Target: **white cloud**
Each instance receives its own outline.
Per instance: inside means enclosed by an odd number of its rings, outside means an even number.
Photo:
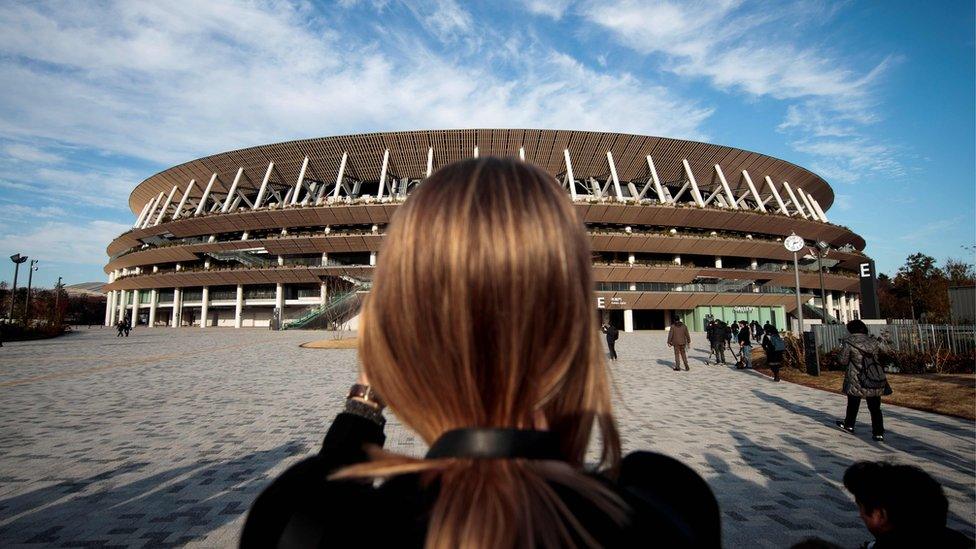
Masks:
[[[105,248],[108,242],[131,227],[127,225],[105,221],[97,220],[86,223],[70,223],[55,221],[49,221],[39,225],[33,225],[17,231],[0,233],[0,250],[29,250],[30,257],[59,264],[88,265],[102,265],[106,263]]]
[[[323,20],[305,6],[282,2],[243,5],[217,2],[124,3],[43,5],[6,3],[0,10],[0,50],[7,54],[0,59],[0,134],[14,139],[47,140],[170,165],[219,151],[288,139],[353,132],[438,127],[565,127],[642,132],[689,138],[704,138],[700,126],[712,111],[634,75],[595,71],[542,45],[505,62],[518,64],[518,74],[499,72],[478,62],[479,54],[457,60],[458,52],[434,52],[413,36],[414,30],[378,23],[382,42],[365,42],[363,37],[350,36],[336,20]],[[442,2],[429,24],[446,32],[473,32],[470,17],[455,2]],[[121,172],[77,182],[92,188],[122,193],[138,182],[134,174]],[[71,175],[49,170],[39,173],[47,184]]]
[[[739,92],[755,98],[768,97],[786,102],[786,116],[777,129],[804,138],[832,138],[826,142],[801,142],[797,150],[815,155],[821,171],[828,172],[837,179],[848,181],[883,173],[889,176],[903,174],[904,170],[886,145],[869,142],[861,130],[878,119],[873,91],[880,79],[899,59],[888,55],[865,71],[856,70],[832,53],[821,48],[796,45],[789,29],[804,28],[809,32],[830,18],[832,7],[804,4],[767,9],[737,0],[647,3],[635,0],[590,3],[583,11],[587,19],[610,31],[618,42],[640,53],[661,57],[661,67],[681,76],[706,79],[714,88],[728,92]]]
[[[897,150],[891,146],[871,142],[863,138],[848,138],[844,139],[818,139],[793,142],[791,146],[798,151],[812,155],[816,158],[809,168],[829,180],[847,183],[855,183],[859,182],[876,183],[892,178],[900,178],[906,175],[904,167],[897,159]]]
[[[550,17],[557,20],[561,19],[571,4],[573,0],[522,0],[525,7],[529,12]]]
[[[3,154],[8,158],[16,161],[36,163],[57,163],[63,160],[59,155],[49,152],[37,147],[21,143],[11,143],[3,146]]]

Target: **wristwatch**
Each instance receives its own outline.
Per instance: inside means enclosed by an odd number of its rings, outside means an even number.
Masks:
[[[375,407],[376,409],[381,410],[385,408],[385,404],[376,392],[370,386],[357,383],[352,385],[352,386],[346,399],[358,398]]]

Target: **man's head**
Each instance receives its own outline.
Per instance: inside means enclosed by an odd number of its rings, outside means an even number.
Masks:
[[[743,320],[740,320],[739,323],[739,325],[743,327],[747,326],[747,321]]]
[[[892,532],[924,532],[943,528],[947,522],[948,502],[939,483],[918,467],[907,465],[898,465],[881,462],[859,462],[851,466],[844,474],[843,481],[846,488],[855,498],[862,521],[871,533],[876,536]]]

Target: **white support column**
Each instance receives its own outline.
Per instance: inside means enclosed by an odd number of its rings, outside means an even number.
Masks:
[[[279,310],[279,321],[282,322],[284,321],[284,312],[285,306],[284,291],[284,287],[283,283],[276,283],[275,303],[275,307]]]
[[[119,299],[117,305],[118,316],[118,320],[123,320],[125,317],[125,313],[127,305],[127,290],[120,290],[119,295]]]
[[[140,228],[142,229],[146,229],[152,221],[156,208],[165,195],[165,192],[160,192],[154,201],[153,201],[149,211]]]
[[[259,191],[253,206],[252,210],[258,209],[262,205],[267,192],[267,187],[274,168],[274,161],[268,163],[269,164],[260,186]]]
[[[809,196],[810,200],[818,214],[823,222],[829,222],[829,221],[824,211],[821,207],[818,202],[813,196]]]
[[[839,306],[841,318],[839,320],[844,323],[848,322],[850,319],[848,313],[848,307],[847,300],[845,292],[840,292]]]
[[[154,327],[156,322],[158,299],[158,292],[155,288],[150,291],[150,299],[149,310],[148,327]]]
[[[425,177],[429,178],[432,173],[433,163],[433,151],[432,147],[429,147],[427,157],[426,173]]]
[[[629,253],[628,256],[628,264],[632,265],[635,264],[635,254],[633,253]]]
[[[524,147],[520,147],[519,150],[519,156],[520,160],[525,161],[525,154]]]
[[[113,326],[115,323],[115,313],[116,291],[112,290],[106,294],[106,326]]]
[[[221,213],[227,213],[229,210],[232,202],[235,197],[238,185],[243,173],[243,167],[240,166],[233,180],[230,188],[221,209]]]
[[[715,268],[723,268],[723,261],[721,256],[715,256],[714,260],[714,264]]]
[[[325,282],[320,282],[320,306],[325,307],[328,297],[327,286]]]
[[[200,323],[200,327],[203,328],[207,327],[208,322],[209,306],[209,286],[202,286],[202,299],[201,304]]]
[[[335,188],[333,194],[333,199],[338,199],[340,192],[343,178],[348,156],[345,151],[341,159],[340,165],[336,179]]]
[[[305,156],[293,189],[291,196],[290,204],[293,205],[297,204],[299,195],[304,182],[305,175],[308,166],[309,160],[308,156]]]
[[[243,285],[239,284],[238,283],[237,287],[235,307],[235,321],[234,328],[242,328],[242,317],[244,296]]]
[[[624,332],[630,333],[634,331],[633,309],[626,309],[623,311],[624,327]]]
[[[158,226],[161,222],[175,194],[178,189],[178,185],[174,185],[168,195],[153,224],[154,226]]]
[[[477,159],[478,157],[479,159],[479,147],[477,146],[475,146],[473,152],[473,158]]]
[[[171,218],[172,220],[176,220],[182,215],[182,211],[185,206],[188,199],[192,191],[195,184],[195,179],[192,178],[184,192],[180,201],[177,206],[175,211]]]
[[[623,201],[624,199],[621,188],[615,165],[611,151],[607,151],[606,155],[612,179],[614,186],[615,194],[618,201]]]
[[[377,252],[373,251],[375,252],[370,252],[369,261],[369,265],[371,266],[375,266],[377,261]]]
[[[770,177],[766,175],[765,179],[766,183],[770,190],[779,208],[780,212],[788,216],[791,215],[786,206]]]
[[[378,201],[382,199],[384,194],[387,174],[389,158],[389,149],[385,149],[383,157],[380,178],[378,189],[377,197]]]
[[[804,219],[807,219],[808,217],[801,204],[788,182],[784,181],[783,184],[783,188],[786,190],[795,209]]]
[[[719,164],[715,164],[714,168],[717,175],[725,192],[729,202],[732,209],[739,209],[738,203],[734,196],[722,170]]]
[[[675,254],[673,258],[673,263],[676,265],[681,265],[681,255],[679,254]]]
[[[819,216],[814,209],[805,193],[801,188],[797,187],[796,191],[798,195],[801,199],[807,210],[814,219],[820,221]]]
[[[138,314],[140,290],[133,290],[132,292],[131,319],[131,323],[133,327],[137,324],[138,320]]]
[[[566,167],[567,180],[572,201],[576,201],[577,197],[576,186],[570,155],[568,148],[564,150],[564,156]]]
[[[658,196],[659,201],[661,204],[665,204],[666,200],[660,180],[654,163],[651,156],[647,155],[646,159],[648,164],[650,174],[654,184],[655,190]]]
[[[213,173],[201,197],[198,205],[195,211],[194,216],[198,216],[205,211],[207,198],[208,199],[213,186],[217,178],[217,174]]]
[[[151,204],[151,201],[145,204],[142,209],[140,213],[132,227],[137,229],[141,225],[148,211]]]
[[[692,194],[694,200],[699,207],[704,207],[704,202],[698,186],[694,175],[687,160],[682,158],[682,162],[686,176],[691,186]]]
[[[181,325],[182,307],[182,288],[174,288],[173,299],[170,323],[171,327],[176,328]]]
[[[758,261],[755,257],[750,260],[750,269],[753,270],[757,270],[758,268]]]
[[[765,205],[756,187],[749,174],[746,170],[742,170],[742,175],[745,180],[750,191],[757,204],[757,209],[763,212],[767,212],[766,211]]]
[[[835,315],[834,308],[833,291],[826,291],[826,311],[828,315],[833,316]]]

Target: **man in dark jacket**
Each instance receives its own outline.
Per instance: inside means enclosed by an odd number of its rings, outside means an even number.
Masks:
[[[975,547],[973,540],[958,532],[947,528],[948,501],[939,483],[919,467],[881,462],[859,462],[848,468],[843,477],[844,486],[854,497],[862,520],[875,539],[871,549],[885,549],[927,547],[958,549]]]
[[[751,343],[751,336],[749,326],[745,320],[739,320],[739,329],[737,339],[741,355],[742,367],[745,368],[752,368],[751,355],[752,348]]]
[[[710,328],[706,335],[713,353],[714,352],[716,364],[726,364],[725,353],[724,324],[720,321],[714,321],[710,326]]]
[[[611,360],[617,360],[617,354],[615,350],[615,342],[619,336],[619,330],[611,324],[605,323],[602,328],[603,333],[606,334],[606,339],[609,352],[609,356]]]
[[[687,327],[680,319],[676,319],[670,329],[668,335],[667,342],[668,346],[674,348],[675,362],[674,371],[680,371],[680,360],[683,360],[686,371],[690,370],[688,363],[686,351],[691,342],[690,337],[690,333]]]

